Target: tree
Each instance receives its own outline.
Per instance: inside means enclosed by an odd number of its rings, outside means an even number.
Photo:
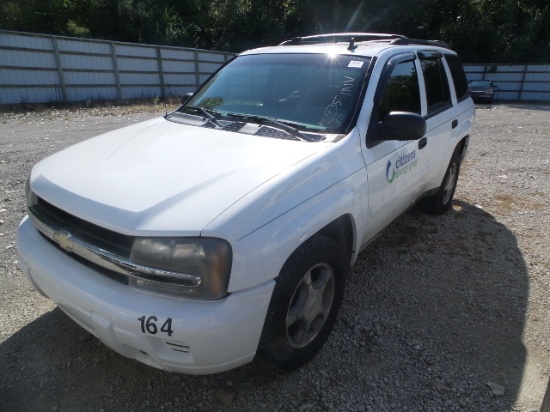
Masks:
[[[0,6],[0,27],[4,29],[99,38],[113,40],[205,48],[238,52],[245,49],[274,44],[298,36],[343,31],[363,31],[397,33],[416,38],[441,39],[458,51],[464,61],[471,62],[517,63],[546,62],[550,60],[550,5],[549,0],[397,0],[391,3],[384,0],[281,0],[264,1],[252,0],[5,0]]]

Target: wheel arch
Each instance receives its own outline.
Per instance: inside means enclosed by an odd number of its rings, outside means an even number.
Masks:
[[[316,236],[319,235],[325,236],[333,240],[339,247],[342,254],[351,267],[352,264],[355,257],[355,246],[356,233],[354,221],[352,215],[348,213],[336,218],[314,233],[309,236],[300,243],[296,247],[283,263],[283,267],[302,246]]]
[[[234,258],[229,287],[230,292],[247,289],[276,278],[284,264],[299,247],[316,234],[322,234],[332,239],[341,246],[347,261],[351,265],[356,255],[358,239],[365,229],[366,225],[365,209],[368,204],[366,184],[362,168],[339,182],[321,190],[315,195],[283,212],[276,201],[267,206],[279,215],[246,235],[232,241]]]
[[[459,154],[461,162],[465,159],[466,156],[469,143],[470,135],[466,135],[460,140],[456,146],[455,151],[455,153]]]
[[[314,235],[319,234],[324,235],[334,240],[340,247],[347,261],[351,263],[355,256],[355,251],[356,231],[354,221],[350,214],[346,214],[337,218],[325,226]]]

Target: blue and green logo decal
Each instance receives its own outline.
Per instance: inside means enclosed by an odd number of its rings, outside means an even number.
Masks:
[[[386,167],[386,175],[387,181],[391,184],[395,180],[401,176],[406,174],[413,168],[418,165],[418,159],[416,155],[416,150],[399,156],[395,161],[389,160]]]
[[[392,183],[395,178],[395,174],[396,174],[395,170],[393,167],[391,160],[388,160],[387,166],[386,169],[386,173],[387,179],[389,183]]]

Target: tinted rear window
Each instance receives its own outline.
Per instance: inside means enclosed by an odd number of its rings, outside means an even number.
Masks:
[[[455,88],[457,99],[460,102],[468,97],[468,85],[467,80],[461,61],[457,55],[446,54],[445,57],[451,72]]]
[[[452,105],[449,86],[447,76],[442,62],[440,58],[421,60],[421,64],[425,80],[426,94],[428,106],[428,115],[437,113],[446,109]]]

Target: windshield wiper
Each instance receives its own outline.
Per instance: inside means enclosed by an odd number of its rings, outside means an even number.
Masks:
[[[203,115],[208,121],[214,125],[219,128],[223,128],[224,126],[220,123],[218,121],[214,115],[215,114],[219,114],[218,112],[198,106],[183,106],[179,109],[179,111],[186,110],[190,109],[192,111],[197,112]]]
[[[236,117],[245,120],[249,120],[257,123],[263,125],[269,125],[285,131],[292,136],[300,140],[310,142],[316,141],[317,140],[302,133],[296,128],[277,120],[272,118],[254,115],[250,115],[235,113],[227,113],[226,116],[229,117]]]

